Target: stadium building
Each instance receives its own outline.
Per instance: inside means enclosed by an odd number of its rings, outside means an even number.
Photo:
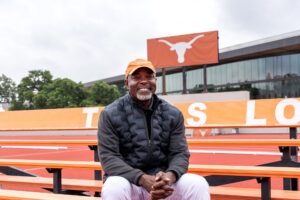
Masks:
[[[296,97],[300,97],[300,31],[293,32],[279,35],[250,42],[224,48],[219,50],[219,63],[215,64],[194,66],[184,66],[180,67],[166,68],[166,94],[188,94],[208,92],[236,91],[245,90],[250,92],[250,99],[264,99],[275,98]],[[100,80],[108,83],[117,85],[119,89],[125,93],[124,79],[124,75],[120,75]],[[162,76],[162,72],[159,68],[157,71],[157,94],[163,94]],[[90,87],[99,80],[85,83],[85,87]]]

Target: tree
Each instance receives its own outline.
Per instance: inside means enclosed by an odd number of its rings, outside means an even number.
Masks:
[[[121,96],[123,96],[127,94],[128,93],[128,89],[127,89],[125,84],[123,83],[120,84],[120,83],[116,85],[118,90],[119,90]]]
[[[90,100],[91,102],[95,102],[96,105],[105,106],[111,103],[115,100],[121,96],[121,95],[118,89],[115,85],[110,85],[102,81],[98,81],[100,82],[95,83],[92,88],[90,92]]]
[[[88,93],[87,91],[81,83],[77,83],[71,80],[66,78],[62,79],[61,78],[57,78],[51,83],[46,86],[37,94],[33,97],[33,104],[35,109],[54,108],[61,108],[76,107],[87,106],[82,102],[88,97]]]
[[[33,97],[46,87],[46,86],[52,82],[52,76],[49,71],[45,70],[46,71],[40,70],[31,70],[30,72],[29,70],[29,75],[23,78],[17,88],[17,92],[18,96],[17,100],[13,101],[10,110],[33,109],[34,109],[33,101]]]
[[[14,81],[10,78],[2,74],[0,77],[0,103],[10,103],[15,99],[16,95],[16,85]]]

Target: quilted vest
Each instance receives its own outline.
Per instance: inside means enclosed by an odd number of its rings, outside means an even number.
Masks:
[[[154,95],[155,101],[154,99],[153,112],[151,119],[151,138],[149,138],[148,133],[146,117],[142,106],[129,95],[125,95],[106,108],[113,127],[119,137],[119,142],[120,152],[124,159],[124,161],[134,168],[140,169],[146,173],[150,174],[154,174],[160,171],[165,171],[168,167],[168,152],[170,131],[178,122],[178,117],[180,114],[180,110]]]

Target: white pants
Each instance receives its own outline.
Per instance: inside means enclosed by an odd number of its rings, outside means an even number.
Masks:
[[[110,176],[105,182],[102,189],[101,195],[103,200],[150,200],[150,195],[144,188],[131,183],[126,179],[122,177],[118,176]],[[209,187],[208,183],[206,181],[203,177],[193,174],[185,174],[172,186],[175,190],[172,195],[165,199],[168,200],[210,200]]]

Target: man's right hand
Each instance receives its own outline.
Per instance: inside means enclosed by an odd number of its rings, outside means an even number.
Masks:
[[[176,177],[174,173],[174,172],[169,171],[171,172],[164,173],[166,172],[158,172],[156,175],[155,183],[152,188],[153,188],[150,194],[151,194],[151,200],[153,200],[164,199],[173,194],[174,189],[171,185],[176,181]]]
[[[152,189],[152,187],[155,182],[155,176],[147,175],[148,174],[143,174],[139,179],[138,184],[144,188],[150,193],[150,192]]]

